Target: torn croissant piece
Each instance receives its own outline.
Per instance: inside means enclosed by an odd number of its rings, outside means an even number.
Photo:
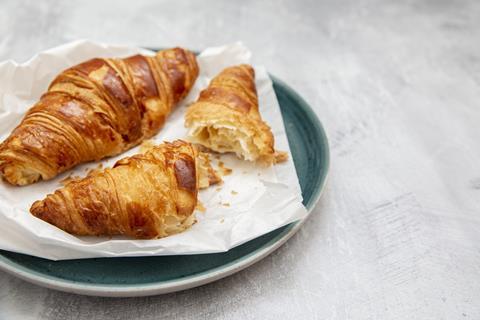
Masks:
[[[69,233],[77,235],[104,235],[108,236],[121,235],[145,239],[160,238],[183,231],[188,228],[195,222],[194,211],[197,204],[197,194],[200,187],[207,187],[210,183],[210,176],[213,171],[208,162],[201,158],[193,145],[187,142],[178,140],[172,143],[165,143],[151,148],[148,152],[119,160],[114,167],[95,172],[82,179],[72,181],[44,199],[33,204],[30,211],[33,215]]]
[[[194,53],[179,48],[160,51],[154,56],[135,55],[124,59],[106,59],[96,58],[67,69],[58,75],[50,85],[47,91],[27,113],[21,122],[0,146],[0,172],[9,183],[17,185],[26,185],[42,179],[47,180],[78,164],[118,154],[136,145],[157,133],[174,107],[190,90],[198,75],[198,67]]]
[[[248,65],[239,65],[225,69],[212,80],[207,89],[202,91],[197,101],[188,108],[185,118],[185,125],[188,129],[192,141],[219,153],[231,152],[246,160],[262,162],[269,164],[275,164],[274,138],[270,128],[262,119],[259,111],[258,100],[255,84],[255,76],[254,69]]]
[[[198,151],[198,166],[200,173],[199,180],[200,178],[199,184],[199,188],[202,189],[207,188],[211,185],[217,184],[223,182],[219,174],[211,165],[209,154],[204,152]]]

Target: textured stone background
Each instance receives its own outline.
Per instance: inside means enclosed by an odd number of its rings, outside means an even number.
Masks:
[[[221,281],[188,291],[156,297],[123,299],[86,297],[52,291],[32,285],[0,272],[0,319],[371,319],[480,319],[480,2],[474,0],[456,1],[440,0],[398,1],[392,0],[288,1],[96,1],[0,1],[0,59],[26,60],[38,51],[78,38],[145,46],[184,46],[195,49],[242,40],[253,50],[255,62],[265,64],[270,72],[283,79],[299,92],[314,108],[327,130],[332,152],[331,170],[328,184],[322,199],[301,231],[277,252],[246,270]]]

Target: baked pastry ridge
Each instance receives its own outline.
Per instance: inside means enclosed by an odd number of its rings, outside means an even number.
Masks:
[[[95,58],[65,70],[54,79],[47,91],[27,113],[21,122],[4,142],[0,144],[0,173],[8,183],[16,185],[26,185],[42,179],[50,179],[80,163],[97,160],[118,154],[136,145],[157,133],[164,123],[166,118],[173,108],[190,90],[198,75],[198,66],[194,54],[187,50],[178,48],[160,51],[154,56],[135,55],[124,59],[109,59]]]
[[[122,235],[142,239],[160,238],[186,230],[195,222],[194,210],[197,204],[197,195],[200,188],[216,182],[209,179],[213,171],[209,163],[199,158],[199,153],[193,145],[184,141],[178,140],[171,143],[166,143],[153,147],[148,152],[119,160],[114,167],[95,172],[83,179],[71,181],[42,200],[34,202],[30,210],[33,215],[73,235],[107,236]]]

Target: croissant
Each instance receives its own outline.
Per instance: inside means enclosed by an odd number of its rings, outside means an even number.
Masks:
[[[62,188],[49,195],[43,200],[34,202],[29,212],[35,216],[69,233],[77,235],[123,235],[143,239],[160,238],[180,232],[190,227],[196,221],[193,213],[197,203],[197,194],[203,178],[204,187],[219,181],[212,181],[211,176],[214,171],[191,143],[178,140],[172,143],[166,143],[152,148],[145,153],[119,160],[114,167],[95,172],[85,178],[69,182]]]
[[[190,90],[198,75],[198,68],[194,54],[190,51],[179,48],[160,51],[154,56],[137,55],[122,59],[106,59],[96,58],[67,69],[57,76],[50,85],[47,91],[27,113],[21,122],[0,146],[0,172],[9,183],[17,185],[26,185],[42,179],[47,180],[78,164],[118,154],[138,144],[143,140],[152,136],[163,126],[165,119],[172,109]]]
[[[258,161],[270,164],[275,162],[274,138],[270,128],[262,119],[259,112],[258,99],[254,80],[255,76],[254,69],[248,65],[239,65],[224,69],[220,74],[213,78],[207,89],[202,91],[197,101],[188,108],[185,118],[185,125],[189,130],[191,140],[217,152],[232,152],[241,158],[252,161]]]

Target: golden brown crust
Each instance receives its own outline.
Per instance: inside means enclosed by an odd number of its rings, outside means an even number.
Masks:
[[[163,126],[165,119],[177,102],[186,96],[198,75],[198,67],[193,53],[180,48],[176,48],[158,52],[155,56],[147,56],[137,55],[123,59],[92,59],[68,69],[59,74],[50,85],[48,91],[28,112],[20,124],[0,146],[0,172],[8,182],[18,185],[30,184],[40,179],[49,179],[78,164],[118,154],[138,144],[143,140],[153,136]]]
[[[217,152],[234,152],[240,157],[248,160],[264,162],[268,164],[274,163],[274,138],[270,128],[262,119],[259,111],[258,100],[255,84],[255,76],[254,69],[248,65],[239,65],[225,69],[212,80],[207,89],[202,91],[198,100],[188,108],[185,118],[185,125],[189,129],[193,141]]]
[[[49,195],[43,200],[34,202],[30,210],[33,215],[69,233],[79,235],[124,235],[136,238],[159,238],[183,231],[194,222],[193,212],[197,204],[197,197],[200,181],[197,150],[189,143],[178,140],[172,143],[166,143],[154,147],[147,152],[120,160],[111,168],[95,172],[82,179],[72,181],[62,188]]]

